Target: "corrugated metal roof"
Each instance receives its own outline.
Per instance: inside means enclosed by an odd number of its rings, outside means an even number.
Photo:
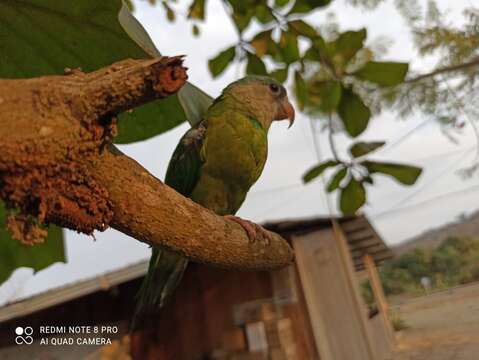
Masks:
[[[23,316],[54,306],[95,292],[101,290],[107,290],[116,285],[141,277],[146,273],[148,266],[148,261],[142,261],[142,262],[86,280],[77,282],[49,290],[31,297],[8,304],[0,308],[0,323],[19,317]]]
[[[356,270],[360,270],[364,269],[364,265],[362,259],[364,255],[368,254],[373,257],[376,265],[381,265],[384,261],[393,257],[393,253],[387,246],[366,217],[362,216],[357,216],[359,217],[339,219],[339,224],[345,234],[351,253]]]
[[[364,265],[362,259],[364,255],[368,254],[373,257],[376,265],[381,265],[384,261],[393,257],[393,254],[368,220],[363,214],[358,216],[351,216],[334,218],[338,223],[344,233],[347,240],[356,271],[364,270]],[[328,218],[316,217],[316,218],[293,220],[289,220],[267,223],[263,226],[270,230],[279,233],[285,237],[290,239],[292,235],[296,235],[311,232],[323,228],[332,226],[332,218]]]
[[[101,290],[106,290],[114,286],[140,277],[145,275],[148,267],[148,260],[86,280],[59,287],[19,301],[8,304],[0,308],[0,322],[4,322],[15,318],[24,316]],[[356,270],[361,270],[365,267],[362,262],[362,256],[369,253],[378,265],[392,257],[392,253],[364,216],[357,217],[344,217],[336,218],[347,239]],[[278,233],[291,240],[291,236],[309,232],[332,226],[332,218],[312,218],[310,219],[303,219],[279,221],[264,224],[265,228]]]

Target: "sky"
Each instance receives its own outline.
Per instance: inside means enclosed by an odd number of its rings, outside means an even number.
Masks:
[[[465,125],[457,144],[451,142],[436,124],[420,116],[401,119],[391,112],[384,112],[375,118],[359,139],[364,141],[385,140],[390,144],[375,153],[372,159],[412,163],[425,169],[415,186],[405,187],[386,177],[376,177],[376,184],[368,189],[368,202],[363,210],[388,245],[394,245],[426,230],[455,220],[462,214],[468,214],[477,210],[479,199],[479,186],[475,177],[464,181],[456,172],[474,162],[476,140],[469,124]],[[252,188],[239,212],[240,216],[258,222],[336,214],[336,197],[331,195],[332,213],[328,207],[322,182],[318,180],[305,185],[300,181],[304,172],[319,161],[314,145],[311,122],[305,115],[298,113],[294,127],[288,130],[286,122],[272,125],[269,136],[269,158],[261,178]],[[110,228],[102,233],[95,232],[96,239],[70,231],[66,231],[67,264],[55,264],[34,275],[30,269],[18,269],[7,282],[0,286],[0,304],[26,297],[60,286],[100,275],[147,259],[150,253],[148,246]],[[189,80],[213,96],[217,96],[226,85],[242,75],[242,69],[237,65],[230,66],[221,77],[213,80],[207,68],[207,60],[236,41],[236,33],[219,0],[209,0],[206,24],[200,25],[202,35],[195,39],[191,34],[191,25],[180,15],[174,24],[167,22],[161,6],[151,7],[145,0],[137,0],[135,15],[146,29],[161,52],[166,55],[186,54]],[[374,11],[363,11],[347,4],[342,0],[335,0],[327,11],[316,12],[308,17],[309,21],[318,26],[324,24],[328,11],[336,12],[341,31],[368,27],[368,40],[386,36],[390,39],[391,45],[385,59],[410,62],[413,71],[424,72],[431,68],[434,59],[420,60],[412,46],[412,41],[403,21],[388,0]],[[139,143],[120,146],[122,151],[135,159],[158,178],[163,179],[170,156],[180,137],[189,128],[186,123],[166,133]],[[470,4],[470,0],[442,1],[438,3],[452,21],[460,21],[462,9]],[[322,160],[331,157],[326,133],[314,131]],[[345,135],[337,134],[334,139],[340,153],[344,153],[350,143]],[[185,14],[187,1],[179,0],[180,14]]]

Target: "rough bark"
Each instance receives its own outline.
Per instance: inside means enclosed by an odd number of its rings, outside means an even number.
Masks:
[[[180,57],[163,58],[148,60],[126,60],[89,74],[76,70],[66,69],[66,76],[55,76],[15,80],[0,80],[0,196],[9,208],[19,208],[23,215],[32,215],[41,222],[52,223],[88,234],[96,230],[102,231],[111,226],[141,241],[162,246],[180,252],[194,260],[228,268],[251,269],[272,269],[288,264],[292,259],[292,251],[285,241],[273,233],[273,241],[268,245],[261,241],[251,244],[241,226],[218,216],[185,198],[154,177],[132,159],[122,154],[109,142],[115,130],[115,116],[119,113],[147,102],[173,94],[183,85],[187,77]]]

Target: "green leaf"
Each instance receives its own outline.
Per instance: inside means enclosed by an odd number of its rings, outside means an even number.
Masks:
[[[379,142],[358,142],[354,144],[350,147],[349,151],[354,158],[357,158],[367,154],[374,151],[379,148],[383,146],[385,144],[384,140]]]
[[[232,46],[221,52],[215,57],[208,61],[208,66],[211,73],[214,78],[220,75],[234,59],[236,51],[235,50],[235,46]]]
[[[272,41],[271,36],[272,30],[268,30],[258,33],[250,42],[251,46],[255,49],[256,54],[261,57],[268,53],[268,49],[270,48],[270,44]]]
[[[193,24],[192,28],[192,32],[195,37],[198,37],[200,34],[200,30],[197,24]]]
[[[313,44],[306,50],[303,56],[303,59],[306,60],[314,62],[319,62],[320,60],[320,53],[318,49]]]
[[[343,87],[341,98],[338,108],[338,113],[343,123],[346,130],[350,136],[355,137],[361,134],[367,127],[371,114],[370,109],[365,105],[360,97],[351,90]]]
[[[247,11],[259,1],[256,0],[227,0],[228,3],[233,7],[234,11],[243,14],[247,12]]]
[[[204,118],[204,116],[207,110],[212,104],[214,100],[213,98],[191,83],[187,82],[178,92],[178,99],[189,123],[193,126]]]
[[[337,189],[340,185],[341,182],[347,174],[347,170],[348,171],[346,167],[344,167],[335,173],[335,174],[331,179],[327,186],[327,190],[328,192],[332,192]]]
[[[309,105],[318,108],[323,112],[328,114],[334,111],[336,111],[341,99],[341,94],[342,90],[341,85],[338,81],[330,80],[328,81],[314,82],[308,86],[309,92]]]
[[[118,134],[114,139],[115,144],[126,144],[139,141],[142,141],[162,133],[169,129],[173,128],[186,120],[185,114],[178,100],[178,96],[171,96],[161,100],[161,108],[154,109],[157,111],[152,112],[152,109],[141,107],[133,109],[131,112],[123,113],[118,124]],[[178,113],[173,112],[178,110]]]
[[[146,139],[167,130],[161,130],[163,126],[175,121],[178,123],[184,122],[185,117],[192,126],[201,121],[207,109],[213,102],[213,98],[192,84],[188,82],[175,95],[168,97],[166,101],[160,101],[158,106],[161,110],[152,117],[138,113],[142,108],[135,109],[132,114],[126,113],[122,114],[120,118],[125,120],[119,122],[119,130],[120,134],[115,139],[115,143],[127,143]],[[146,31],[125,6],[123,6],[118,15],[118,21],[130,38],[147,54],[153,57],[159,57],[161,55]],[[170,99],[179,99],[177,102]],[[173,104],[169,104],[168,101],[173,101]],[[153,125],[154,129],[150,130]]]
[[[267,71],[264,62],[257,56],[253,54],[248,53],[248,61],[246,69],[246,73],[249,75],[267,75]]]
[[[313,39],[319,36],[317,31],[310,25],[302,20],[295,20],[288,23],[288,27],[292,28],[297,34]]]
[[[166,2],[162,2],[162,6],[163,6],[166,12],[168,21],[172,22],[175,21],[176,17],[175,13],[174,12],[171,8]]]
[[[270,76],[282,83],[283,83],[287,80],[288,74],[288,68],[284,68],[282,69],[277,69],[270,73]]]
[[[290,0],[275,0],[275,6],[280,7],[282,7],[289,3]]]
[[[303,175],[303,179],[304,183],[307,183],[311,181],[322,174],[327,168],[335,166],[339,163],[338,162],[334,160],[330,160],[325,162],[324,162],[315,166],[309,170],[307,171],[305,175]]]
[[[405,185],[412,185],[415,183],[422,172],[421,168],[415,166],[392,163],[378,162],[369,161],[365,161],[360,164],[365,166],[371,174],[374,173],[380,173],[391,176],[401,183]]]
[[[300,55],[298,45],[298,41],[297,36],[289,32],[284,32],[284,30],[281,34],[280,41],[279,40],[280,49],[283,61],[287,64],[290,64],[300,59]]]
[[[122,5],[121,1],[105,1],[83,0],[72,2],[66,2],[50,0],[41,1],[37,0],[27,0],[23,1],[0,1],[0,34],[2,45],[0,64],[0,77],[20,78],[63,74],[65,67],[73,68],[81,67],[83,71],[92,71],[128,57],[139,58],[147,57],[144,51],[130,39],[120,25],[118,19],[118,14]]]
[[[294,75],[295,81],[295,95],[300,109],[303,109],[307,101],[308,95],[308,91],[306,85],[306,84],[300,72],[296,70]]]
[[[340,196],[340,208],[342,212],[347,215],[351,215],[355,213],[360,207],[364,205],[366,198],[366,192],[364,187],[362,183],[352,177],[348,183],[342,190]]]
[[[199,20],[204,20],[205,18],[205,0],[194,0],[191,4],[189,8],[188,17],[191,18]]]
[[[346,65],[356,54],[364,45],[364,41],[367,37],[367,33],[366,29],[362,29],[358,31],[348,31],[340,34],[338,38],[334,41],[327,44],[328,53],[333,62],[339,69],[343,69]]]
[[[251,21],[254,15],[254,8],[252,8],[244,13],[243,13],[236,11],[234,11],[232,16],[236,26],[240,33],[241,33],[247,28]]]
[[[295,4],[289,12],[289,14],[298,13],[304,13],[309,12],[314,9],[328,5],[332,0],[296,0]]]
[[[303,59],[315,62],[319,62],[323,59],[321,59],[322,54],[327,54],[327,47],[326,43],[322,37],[318,35],[313,41],[312,39],[312,43],[310,47],[304,54]]]
[[[118,21],[120,25],[129,37],[132,40],[147,54],[152,57],[157,57],[161,56],[161,55],[148,34],[144,28],[132,14],[127,6],[123,5],[120,10],[118,14]]]
[[[146,128],[153,123],[157,126],[162,124],[160,120],[166,123],[179,117],[187,119],[192,127],[202,120],[206,111],[213,102],[213,98],[188,81],[178,92],[177,94],[166,99],[177,98],[179,103],[169,107],[165,101],[160,102],[160,106],[164,106],[161,117],[153,118],[157,121],[152,122],[150,117],[145,116],[138,119],[131,118],[130,127],[125,126],[125,121],[119,123],[120,135],[115,140],[116,143],[123,143],[140,140],[147,138],[148,130],[142,132],[143,136],[137,136],[135,140],[131,140],[132,136],[138,128]],[[146,31],[124,5],[119,12],[118,19],[121,25],[131,39],[143,49],[143,51],[153,57],[159,57],[161,54],[156,47]],[[126,136],[129,141],[121,141]],[[126,117],[131,114],[125,114],[122,116]]]
[[[0,200],[0,284],[7,280],[15,269],[21,267],[25,267],[32,268],[35,272],[43,269],[58,261],[66,263],[62,229],[53,225],[49,226],[48,235],[44,243],[31,246],[22,245],[19,241],[11,238],[10,233],[5,229],[6,211],[4,205]]]
[[[132,0],[123,0],[123,1],[125,5],[128,9],[130,12],[134,12],[135,8],[133,4]]]
[[[274,18],[272,14],[267,5],[261,4],[256,7],[255,16],[259,21],[260,23],[265,24],[266,24],[274,20]]]
[[[354,73],[355,76],[363,80],[366,80],[377,84],[381,86],[394,86],[403,83],[407,74],[409,65],[407,63],[393,62],[379,62],[371,61],[366,63],[364,67]]]
[[[283,57],[280,46],[279,44],[272,40],[268,43],[268,48],[266,54],[270,55],[274,61],[279,63],[283,62],[284,63]],[[290,64],[286,64],[287,68]]]

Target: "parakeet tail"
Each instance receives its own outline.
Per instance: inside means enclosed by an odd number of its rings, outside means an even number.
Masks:
[[[137,302],[130,329],[134,330],[138,324],[138,322],[145,314],[157,312],[161,307],[163,307],[180,282],[187,266],[188,260],[184,257],[176,253],[164,250],[157,247],[153,247],[147,274],[143,280],[140,290],[137,296]]]

